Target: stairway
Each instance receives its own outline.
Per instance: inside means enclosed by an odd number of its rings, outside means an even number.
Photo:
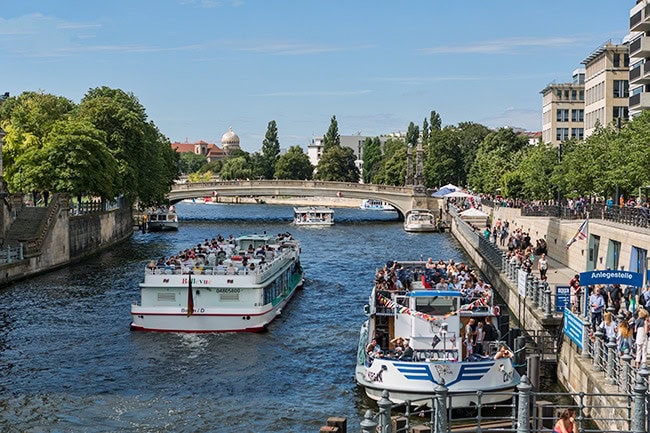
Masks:
[[[4,246],[16,247],[21,243],[29,243],[37,240],[39,229],[46,218],[48,214],[48,207],[24,207],[17,213],[17,217],[10,226],[5,237]]]

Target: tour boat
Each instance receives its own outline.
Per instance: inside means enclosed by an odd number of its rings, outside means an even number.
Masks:
[[[226,240],[207,242],[192,249],[185,261],[151,262],[145,269],[144,282],[140,284],[141,302],[132,304],[131,311],[132,319],[131,330],[199,333],[206,332],[261,332],[282,310],[303,283],[303,271],[300,264],[301,244],[288,233],[275,236],[254,234]]]
[[[163,207],[148,211],[146,215],[147,217],[147,231],[167,231],[178,230],[179,226],[178,218],[174,206],[170,206],[169,208]]]
[[[416,405],[426,405],[434,397],[436,388],[443,384],[448,390],[452,408],[464,408],[476,405],[479,397],[476,391],[483,391],[480,397],[482,405],[508,400],[520,380],[509,351],[496,356],[496,347],[506,344],[495,341],[483,345],[482,353],[488,355],[468,354],[468,349],[464,343],[466,327],[472,318],[484,330],[486,319],[490,318],[495,326],[499,308],[492,305],[492,289],[487,286],[472,296],[462,290],[449,289],[437,290],[428,283],[432,274],[424,262],[399,262],[399,267],[395,273],[407,288],[395,290],[378,276],[366,309],[367,319],[361,327],[355,375],[357,384],[364,388],[367,395],[376,401],[380,398],[383,390],[387,390],[392,401],[400,403],[409,401]],[[408,345],[399,348],[390,346],[396,337],[403,337]],[[368,352],[374,339],[383,350]]]
[[[301,226],[329,226],[334,224],[334,212],[332,209],[325,207],[315,207],[298,207],[294,208],[294,215],[293,220],[294,224]]]
[[[395,211],[394,207],[387,203],[380,200],[372,199],[364,199],[361,204],[359,208],[366,210]]]
[[[444,229],[432,211],[425,209],[413,209],[406,212],[404,222],[404,230],[408,232],[434,232],[443,231]]]

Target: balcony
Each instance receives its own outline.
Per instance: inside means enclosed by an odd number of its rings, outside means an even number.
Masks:
[[[641,84],[650,84],[650,61],[636,67],[629,72],[629,81],[630,85],[634,85],[635,86]]]
[[[646,5],[646,6],[639,10],[630,17],[630,32],[645,32],[650,31],[650,5]]]
[[[636,112],[646,109],[650,109],[650,93],[638,93],[640,94],[632,95],[629,99],[629,107],[630,111],[634,110]]]
[[[650,57],[650,37],[645,37],[645,36],[637,39],[631,42],[629,47],[629,51],[630,57],[642,58],[646,58]]]

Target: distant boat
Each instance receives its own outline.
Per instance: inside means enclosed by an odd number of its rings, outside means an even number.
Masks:
[[[404,223],[404,229],[408,232],[433,232],[444,231],[444,226],[437,219],[433,212],[427,209],[413,209],[406,212]]]
[[[364,199],[361,204],[359,208],[366,210],[392,211],[396,210],[393,206],[387,203],[380,200],[374,199]]]
[[[294,224],[301,226],[330,226],[334,224],[334,212],[332,209],[325,207],[296,207],[294,210],[294,215],[293,220]]]
[[[165,207],[157,208],[146,213],[147,221],[147,231],[171,231],[178,230],[179,226],[178,218],[174,206],[170,206],[169,208]]]

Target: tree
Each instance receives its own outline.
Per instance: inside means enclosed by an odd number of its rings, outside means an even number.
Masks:
[[[412,122],[410,122],[407,129],[406,138],[406,143],[414,148],[418,145],[417,144],[419,137],[419,128]]]
[[[76,196],[86,195],[98,196],[104,199],[113,199],[116,195],[116,181],[118,170],[117,162],[105,144],[105,134],[90,123],[82,120],[58,121],[46,138],[42,149],[38,156],[38,165],[32,168],[40,170],[44,181],[41,189],[51,191],[66,192]]]
[[[462,160],[462,168],[459,173],[459,177],[458,181],[460,185],[466,185],[471,168],[475,160],[477,151],[480,145],[491,131],[486,126],[472,122],[460,122],[456,128],[456,132],[459,136],[459,153]]]
[[[456,128],[450,127],[445,127],[444,129],[435,131],[430,139],[430,143],[428,147],[428,154],[424,165],[425,183],[428,187],[444,185],[448,183],[457,183],[461,177],[462,165],[462,156],[460,150],[460,137]]]
[[[356,159],[353,149],[348,148],[344,148],[339,145],[334,145],[323,154],[319,162],[317,172],[315,178],[319,180],[329,181],[358,182],[360,177],[358,168],[355,163]]]
[[[240,157],[230,158],[224,163],[220,173],[220,178],[224,180],[247,179],[251,179],[252,171],[249,163],[244,156],[238,156]]]
[[[184,152],[180,154],[180,172],[186,175],[190,173],[198,172],[203,166],[207,164],[206,156],[192,152]]]
[[[442,126],[441,116],[435,111],[431,111],[430,116],[430,127],[431,131],[438,130],[442,128],[441,124]]]
[[[208,163],[204,165],[200,168],[198,172],[202,174],[202,173],[211,172],[211,174],[219,174],[223,166],[223,161],[221,160],[216,160]]]
[[[558,161],[557,149],[548,144],[540,143],[536,145],[527,148],[519,165],[515,171],[517,174],[517,181],[520,185],[516,196],[531,199],[552,199],[558,190],[552,181],[554,171]],[[504,195],[515,197],[510,192],[502,191]],[[512,185],[508,191],[513,189]]]
[[[328,130],[323,140],[323,155],[330,148],[334,146],[341,146],[340,140],[340,136],[338,130],[338,125],[335,114],[334,116],[332,116],[330,125]]]
[[[364,140],[363,147],[363,179],[364,183],[371,183],[373,178],[379,170],[382,162],[381,145],[379,137],[370,138],[369,137]]]
[[[275,166],[276,168],[274,175],[276,179],[311,180],[313,173],[313,167],[309,160],[309,157],[305,154],[300,146],[292,146],[285,154],[280,156]]]
[[[407,165],[406,163],[407,149],[406,143],[402,139],[390,138],[384,144],[383,151],[383,158],[380,166],[372,181],[374,183],[398,186],[404,185]]]
[[[275,173],[275,164],[277,163],[280,152],[280,144],[278,138],[278,132],[275,120],[273,120],[268,123],[266,135],[263,141],[261,153],[262,155],[262,176],[266,179],[272,179]]]

